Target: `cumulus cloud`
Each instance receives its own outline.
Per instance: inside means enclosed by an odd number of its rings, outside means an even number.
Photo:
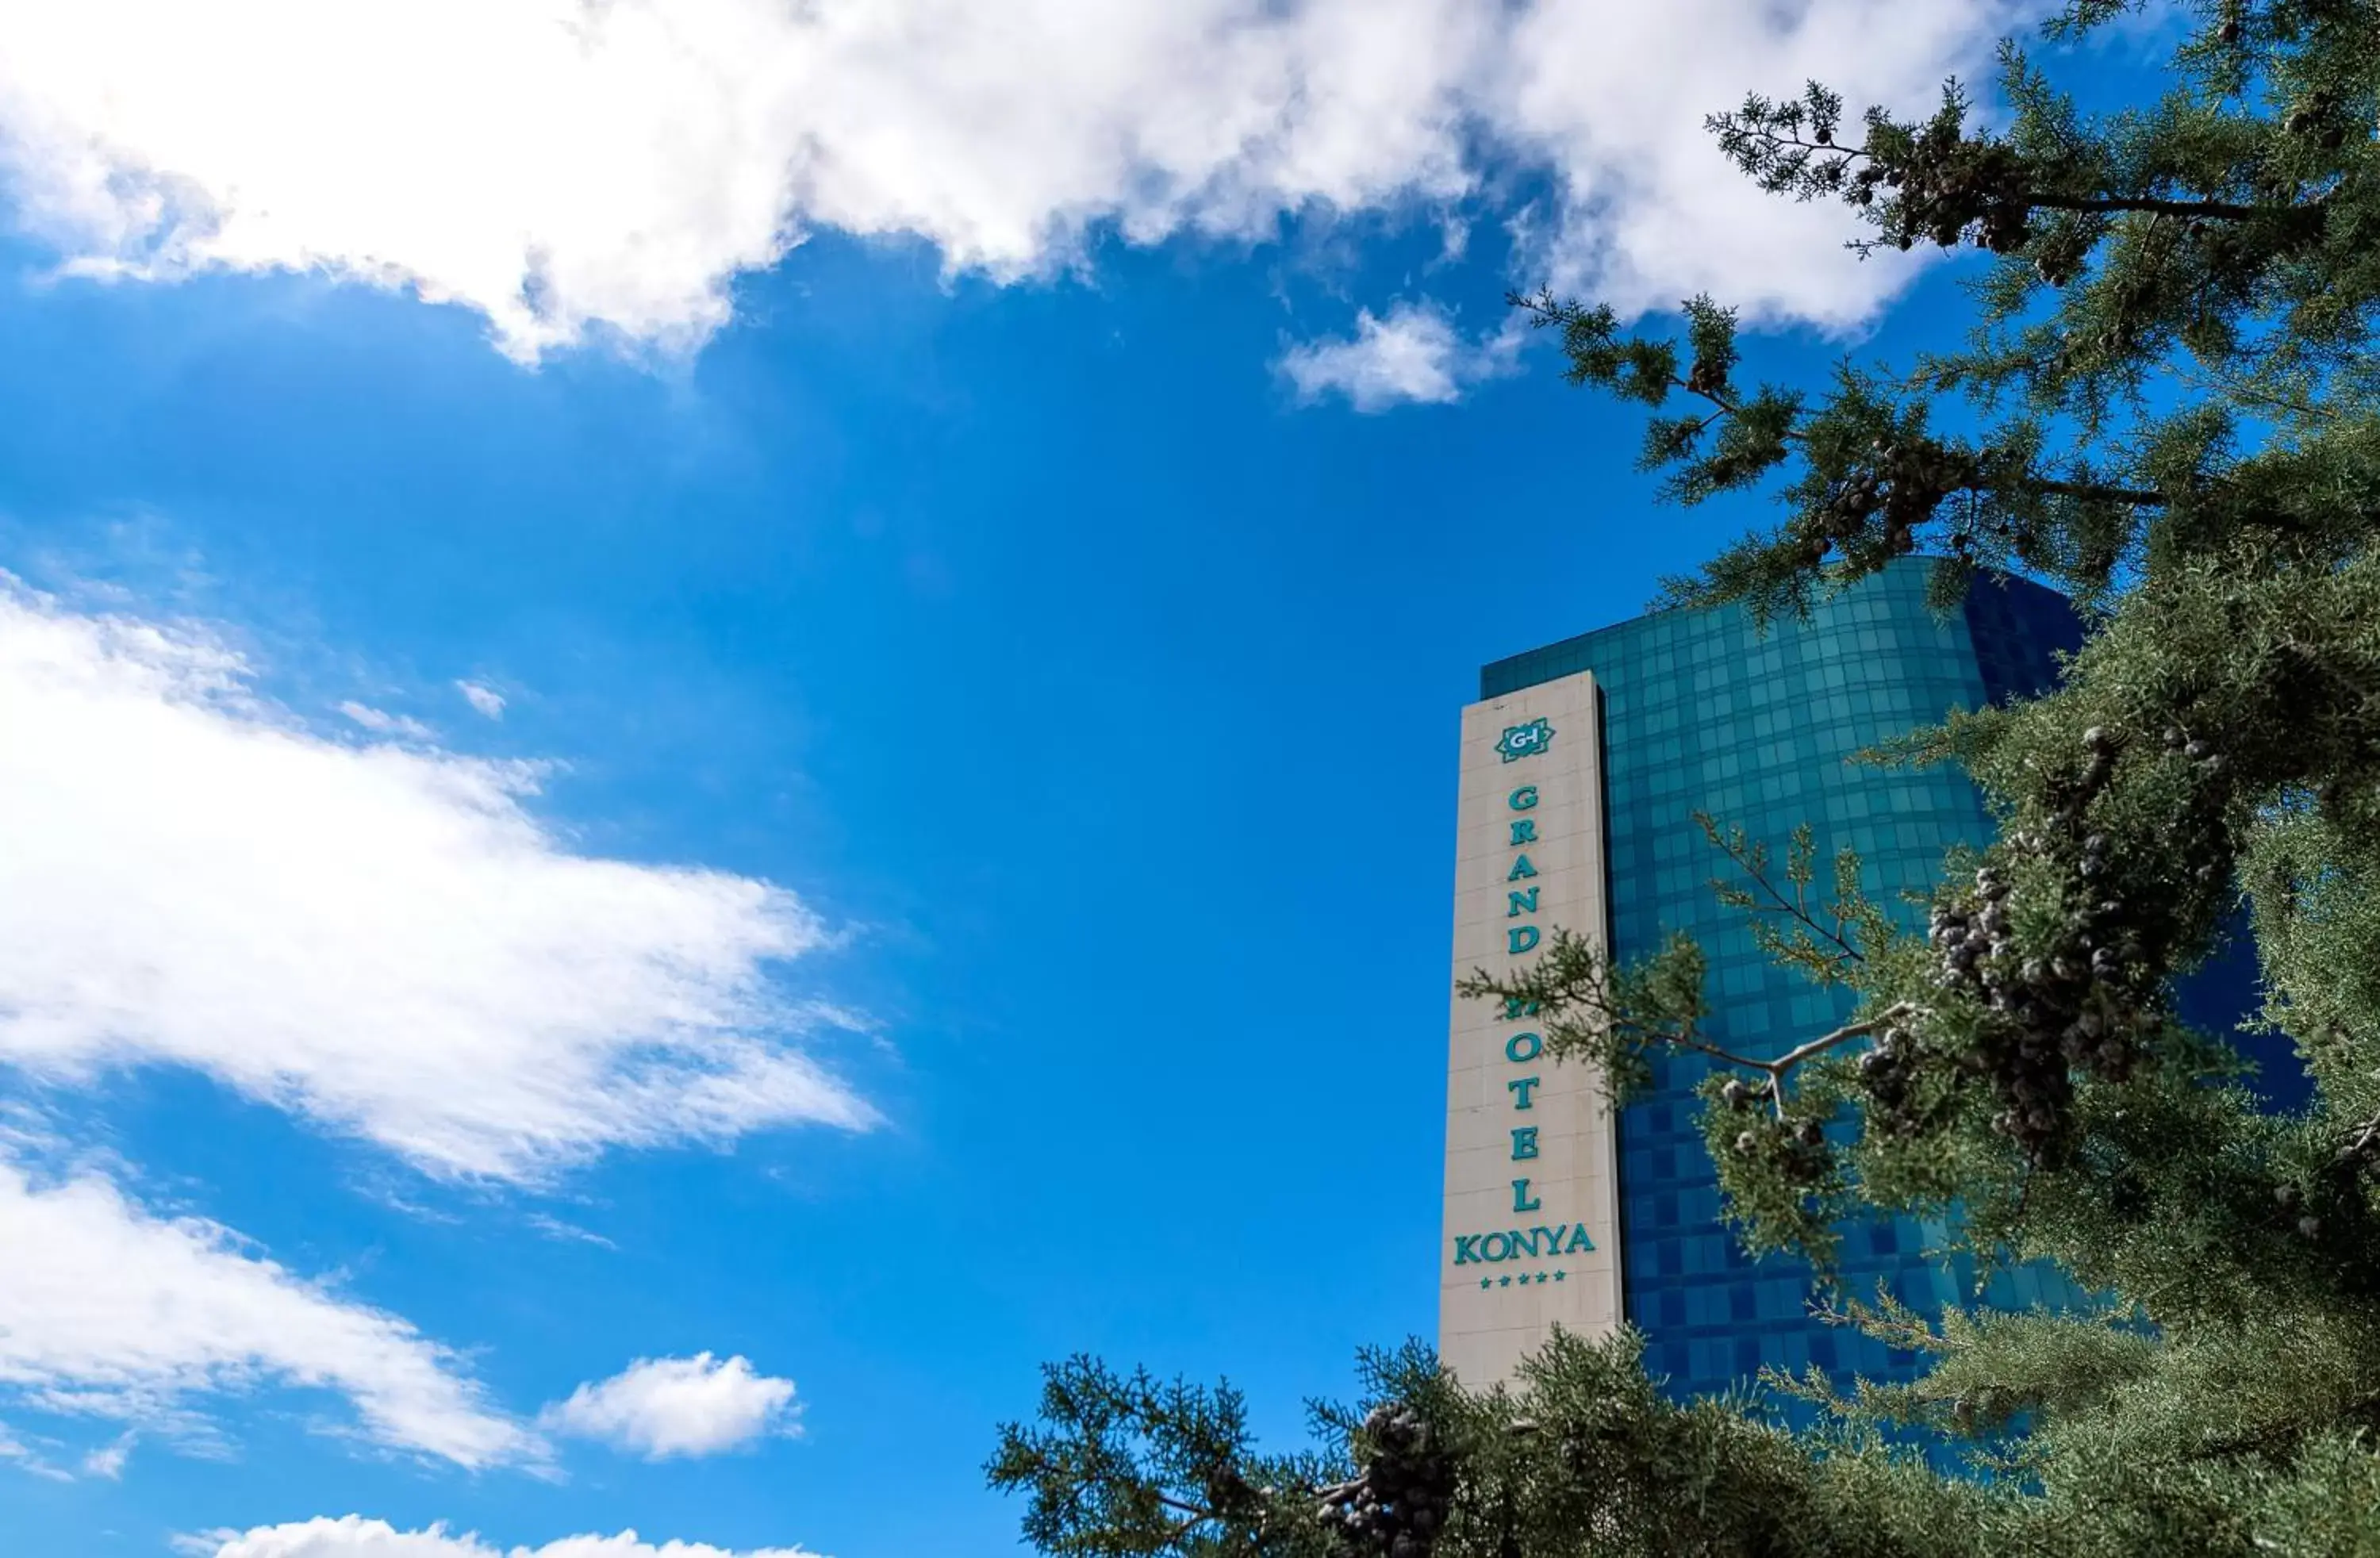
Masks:
[[[468,704],[478,712],[490,720],[501,720],[507,700],[497,691],[483,684],[468,680],[458,680],[454,684]]]
[[[741,1356],[720,1360],[706,1351],[690,1357],[641,1359],[611,1379],[579,1385],[567,1399],[546,1408],[540,1424],[552,1431],[598,1440],[652,1460],[717,1454],[747,1443],[767,1433],[796,1433],[794,1382],[761,1375]]]
[[[1184,231],[1260,239],[1287,213],[1441,208],[1511,184],[1490,174],[1542,174],[1553,192],[1534,224],[1533,272],[1642,309],[1706,286],[1760,316],[1847,323],[1867,316],[1907,270],[1855,263],[1841,252],[1842,213],[1767,200],[1724,165],[1700,122],[1752,88],[1788,91],[1816,74],[1851,95],[1921,105],[1945,73],[1976,69],[2016,0],[1669,0],[1658,6],[1578,0],[1498,6],[1463,0],[374,0],[324,6],[270,0],[0,0],[0,143],[21,216],[86,273],[169,279],[209,268],[316,270],[460,303],[487,316],[499,347],[524,361],[601,329],[667,347],[695,344],[729,319],[735,275],[772,264],[812,228],[917,237],[937,246],[950,267],[1009,280],[1078,262],[1097,230],[1148,244]]]
[[[861,1129],[876,1120],[868,1105],[799,1047],[804,1033],[839,1016],[790,1000],[773,978],[777,966],[821,945],[825,931],[794,896],[765,882],[715,871],[631,863],[574,853],[528,809],[538,771],[422,746],[324,740],[254,693],[249,666],[205,631],[68,610],[0,579],[0,1064],[50,1085],[80,1085],[114,1067],[182,1065],[329,1128],[367,1138],[441,1177],[537,1180],[608,1148],[725,1142],[746,1132],[803,1121]]]
[[[546,1451],[537,1434],[496,1411],[450,1356],[399,1318],[354,1302],[248,1250],[225,1228],[194,1219],[159,1217],[128,1200],[110,1180],[90,1174],[38,1184],[17,1163],[0,1164],[0,1403],[38,1411],[157,1427],[169,1433],[204,1432],[192,1399],[271,1385],[334,1392],[353,1406],[353,1431],[376,1443],[475,1467],[541,1460]],[[128,1434],[84,1460],[87,1472],[113,1478],[131,1447]]]
[[[1428,303],[1400,302],[1384,319],[1361,310],[1354,337],[1305,343],[1288,350],[1279,366],[1294,385],[1300,400],[1309,402],[1334,392],[1344,396],[1357,411],[1373,412],[1407,403],[1446,403],[1457,400],[1469,384],[1510,371],[1516,356],[1520,336],[1509,327],[1478,342],[1465,339],[1441,309]]]
[[[704,1543],[671,1540],[658,1544],[643,1541],[633,1529],[608,1537],[590,1535],[567,1537],[536,1547],[496,1548],[474,1535],[454,1535],[443,1525],[417,1530],[399,1530],[382,1521],[351,1515],[338,1519],[322,1518],[237,1532],[225,1531],[182,1540],[176,1547],[191,1558],[820,1558],[799,1547],[745,1550],[722,1549]]]

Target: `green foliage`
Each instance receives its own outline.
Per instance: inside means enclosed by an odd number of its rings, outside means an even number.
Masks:
[[[1369,1395],[1409,1419],[1318,1411],[1311,1456],[1259,1456],[1231,1394],[1118,1381],[1087,1362],[1054,1371],[1039,1430],[1008,1429],[993,1479],[1032,1495],[1026,1535],[1051,1553],[1539,1558],[1631,1553],[2380,1554],[2380,13],[2370,0],[2200,0],[2156,101],[2091,115],[2013,43],[2002,53],[2006,128],[1982,127],[1956,82],[1925,119],[1858,115],[1825,88],[1747,101],[1710,127],[1742,172],[1779,197],[1843,202],[1860,248],[1977,250],[1966,347],[1900,369],[1845,361],[1818,391],[1751,381],[1732,312],[1706,297],[1687,301],[1680,335],[1628,329],[1609,308],[1542,295],[1517,302],[1559,335],[1572,381],[1647,408],[1644,462],[1676,503],[1765,490],[1784,517],[1669,588],[1676,603],[1742,603],[1765,623],[1922,550],[1946,608],[2009,572],[2062,586],[2089,608],[2090,635],[2047,697],[1956,714],[1873,757],[1962,766],[1996,813],[1996,842],[1953,858],[1924,905],[1880,905],[1803,829],[1782,851],[1704,818],[1723,873],[1715,887],[1774,960],[1848,999],[1849,1020],[1771,1052],[1736,1053],[1710,1037],[1704,952],[1683,936],[1630,967],[1560,931],[1524,971],[1457,987],[1533,1019],[1558,1060],[1590,1066],[1618,1102],[1645,1088],[1664,1053],[1707,1059],[1702,1126],[1737,1237],[1829,1267],[1841,1227],[1884,1211],[1937,1219],[1973,1261],[2055,1261],[2098,1298],[2077,1313],[1927,1315],[1824,1288],[1824,1313],[1927,1360],[1910,1384],[1767,1376],[1743,1398],[1673,1405],[1643,1375],[1639,1339],[1558,1337],[1509,1388],[1468,1389],[1417,1348],[1366,1361]],[[2262,1027],[2294,1042],[2316,1086],[2297,1114],[2262,1111],[2228,1036],[2192,1031],[2175,1013],[2174,982],[2245,926],[2264,973]],[[1402,1525],[1394,1494],[1416,1475],[1377,1427],[1396,1420],[1451,1469],[1444,1516]],[[2046,30],[2054,49],[2136,6],[2075,0]]]
[[[1894,372],[1846,365],[1823,398],[1775,385],[1739,386],[1732,315],[1703,298],[1687,303],[1686,344],[1625,332],[1609,310],[1542,296],[1514,300],[1560,335],[1572,379],[1657,408],[1676,393],[1698,401],[1698,415],[1655,420],[1645,461],[1670,472],[1665,492],[1687,504],[1780,478],[1786,523],[1728,552],[1670,590],[1677,602],[1744,601],[1766,618],[1926,545],[1949,554],[1946,599],[1977,568],[2019,568],[2098,601],[2130,574],[2170,566],[2246,533],[2270,542],[2276,561],[2307,564],[2353,552],[2380,511],[2372,456],[2373,323],[2380,288],[2380,36],[2362,0],[2200,6],[2204,24],[2177,53],[2171,90],[2158,103],[2098,118],[2084,114],[2012,44],[2003,51],[2002,85],[2014,116],[2004,133],[1978,127],[1957,83],[1928,119],[1906,122],[1871,109],[1851,139],[1839,97],[1814,84],[1793,100],[1755,96],[1709,121],[1724,151],[1766,189],[1802,200],[1841,200],[1871,232],[1854,249],[1978,248],[1994,258],[1971,282],[1977,323],[1967,347]],[[1962,394],[1975,432],[1934,432],[1934,398]],[[2070,30],[2130,6],[2075,6]]]
[[[1031,1493],[1023,1534],[1043,1552],[1094,1558],[1162,1552],[1198,1558],[1270,1557],[1323,1558],[1330,1544],[1310,1510],[1312,1490],[1344,1467],[1341,1460],[1311,1455],[1259,1456],[1250,1443],[1242,1398],[1232,1390],[1156,1381],[1143,1371],[1122,1377],[1095,1359],[1080,1357],[1046,1368],[1038,1425],[1005,1424],[987,1473],[993,1487]],[[1377,1383],[1385,1389],[1427,1392],[1433,1370],[1406,1359],[1369,1361]],[[1344,1427],[1327,1416],[1317,1416],[1318,1430]]]
[[[1441,1558],[1555,1558],[1587,1551],[1630,1555],[1729,1552],[1788,1555],[1980,1555],[1997,1496],[1979,1487],[1942,1480],[1872,1431],[1833,1434],[1815,1460],[1807,1439],[1747,1417],[1738,1402],[1670,1403],[1642,1371],[1640,1341],[1625,1333],[1594,1343],[1562,1334],[1525,1367],[1515,1389],[1481,1394],[1458,1387],[1417,1347],[1362,1360],[1373,1400],[1409,1403],[1464,1469],[1451,1508],[1431,1548]],[[1277,1554],[1289,1558],[1342,1552],[1312,1485],[1220,1514],[1180,1472],[1236,1440],[1212,1427],[1232,1394],[1178,1387],[1125,1389],[1098,1367],[1078,1361],[1050,1371],[1050,1388],[1067,1401],[1055,1412],[1045,1398],[1043,1431],[1007,1426],[990,1472],[995,1485],[1030,1493],[1026,1534],[1044,1552],[1103,1558],[1145,1554]],[[1128,1400],[1129,1431],[1152,1448],[1141,1470],[1116,1476],[1071,1448],[1072,1402],[1087,1378],[1110,1400]],[[1318,1408],[1317,1422],[1351,1444],[1359,1466],[1378,1462],[1364,1417]],[[1142,1524],[1116,1524],[1104,1512],[1117,1502],[1162,1512]],[[1251,1458],[1245,1467],[1249,1479],[1285,1475],[1289,1467]],[[1123,1425],[1102,1418],[1095,1431],[1113,1435]],[[1135,1534],[1146,1528],[1163,1539],[1145,1543]]]

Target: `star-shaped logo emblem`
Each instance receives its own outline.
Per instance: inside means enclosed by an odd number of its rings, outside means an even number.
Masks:
[[[1495,748],[1506,763],[1541,751],[1548,745],[1554,731],[1546,718],[1540,717],[1526,724],[1504,728]]]

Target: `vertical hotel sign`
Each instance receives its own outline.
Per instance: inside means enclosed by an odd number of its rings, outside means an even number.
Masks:
[[[1503,1381],[1559,1327],[1590,1336],[1608,1333],[1621,1321],[1614,1126],[1593,1071],[1576,1063],[1553,1064],[1532,1012],[1455,996],[1451,1012],[1439,1347],[1442,1359],[1469,1384]],[[1516,971],[1534,962],[1558,926],[1608,946],[1598,693],[1590,673],[1582,673],[1467,707],[1463,717],[1452,973]]]

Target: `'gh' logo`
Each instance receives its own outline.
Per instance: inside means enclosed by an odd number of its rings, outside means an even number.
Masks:
[[[1495,748],[1506,763],[1541,751],[1548,745],[1554,731],[1546,718],[1540,717],[1528,724],[1504,728]]]

